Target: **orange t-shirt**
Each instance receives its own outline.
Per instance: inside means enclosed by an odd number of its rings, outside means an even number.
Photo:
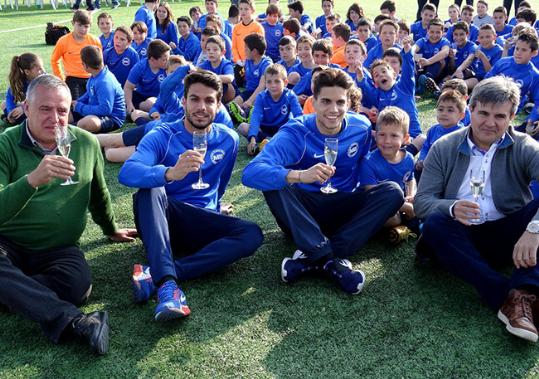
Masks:
[[[85,46],[93,45],[102,48],[100,40],[96,37],[89,34],[86,35],[83,41],[76,41],[71,32],[66,35],[61,37],[58,41],[51,55],[51,64],[54,75],[64,80],[68,76],[80,78],[89,78],[90,74],[83,69],[80,52]],[[62,62],[63,72],[62,71],[60,65],[60,61]]]
[[[254,20],[246,25],[241,21],[234,26],[232,34],[232,45],[233,61],[237,62],[238,60],[245,61],[246,58],[245,53],[245,45],[244,38],[248,35],[253,33],[257,33],[264,36],[264,29],[261,24]]]
[[[342,68],[346,67],[347,66],[345,58],[345,45],[341,46],[341,47],[334,49],[333,55],[330,62],[338,65]]]
[[[312,103],[313,97],[314,96],[309,96],[305,101],[303,108],[303,114],[306,114],[304,115],[315,113],[315,110]]]

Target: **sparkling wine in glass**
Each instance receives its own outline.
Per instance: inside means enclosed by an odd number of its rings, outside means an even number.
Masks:
[[[55,128],[55,136],[56,140],[57,148],[61,156],[68,158],[70,153],[71,144],[76,138],[70,134],[67,126],[63,127],[59,126]],[[61,185],[65,186],[66,185],[70,185],[77,184],[79,181],[73,181],[71,177],[68,177]]]
[[[204,131],[199,131],[197,130],[193,132],[193,150],[201,154],[204,159],[207,149],[207,133]],[[199,178],[197,182],[191,185],[193,189],[207,189],[210,184],[203,182],[202,175],[202,167],[200,167],[199,172]]]
[[[470,172],[470,184],[472,195],[476,203],[478,203],[481,196],[483,192],[485,185],[485,172],[481,170],[476,173],[475,175],[473,171]],[[473,224],[479,224],[482,220],[481,214],[478,219],[473,219],[469,221]]]
[[[326,164],[332,166],[335,164],[337,158],[338,148],[338,138],[326,138],[324,144],[324,156]],[[325,186],[320,188],[320,191],[326,194],[331,194],[337,192],[336,188],[332,187],[330,178]]]

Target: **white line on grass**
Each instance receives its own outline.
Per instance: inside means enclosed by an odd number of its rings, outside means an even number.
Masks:
[[[0,33],[7,33],[26,30],[37,28],[47,27],[46,26],[46,22],[45,24],[41,24],[32,26],[18,28],[6,30],[0,30]],[[71,19],[66,19],[68,20],[61,20],[54,22],[54,24],[59,23],[65,23],[71,21]]]

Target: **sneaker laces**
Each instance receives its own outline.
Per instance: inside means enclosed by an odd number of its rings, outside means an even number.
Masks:
[[[516,311],[516,318],[520,318],[524,317],[529,319],[533,321],[532,303],[536,301],[536,296],[531,294],[521,294],[514,300],[516,305],[520,303],[521,306],[519,308],[518,306],[514,308]]]
[[[160,302],[164,302],[174,300],[175,296],[175,293],[178,287],[177,286],[173,281],[167,281],[159,290],[159,300]]]

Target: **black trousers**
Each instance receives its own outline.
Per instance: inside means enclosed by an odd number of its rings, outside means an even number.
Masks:
[[[462,4],[463,0],[455,0],[454,3],[455,4],[459,6],[459,8]],[[466,4],[468,5],[472,5],[473,6],[474,1],[472,0],[466,0]]]
[[[82,304],[87,298],[91,290],[91,275],[89,267],[81,250],[75,246],[38,251],[28,251],[0,235],[0,303],[6,306],[13,312],[21,315],[39,323],[45,335],[54,343],[58,343],[63,331],[73,319],[82,313],[76,306]]]
[[[510,15],[511,5],[512,7],[513,0],[504,0],[503,2],[503,6],[506,8],[508,16]],[[515,10],[515,15],[516,17],[517,10],[520,5],[521,0],[514,0]]]
[[[430,0],[432,1],[426,0],[419,0],[417,1],[418,5],[418,8],[416,18],[416,20],[421,20],[421,12],[424,5],[429,2],[430,3],[435,5],[439,14],[438,6],[439,8],[439,0]]]
[[[65,81],[70,90],[72,96],[72,100],[76,100],[83,95],[86,91],[86,86],[88,79],[68,76]]]

